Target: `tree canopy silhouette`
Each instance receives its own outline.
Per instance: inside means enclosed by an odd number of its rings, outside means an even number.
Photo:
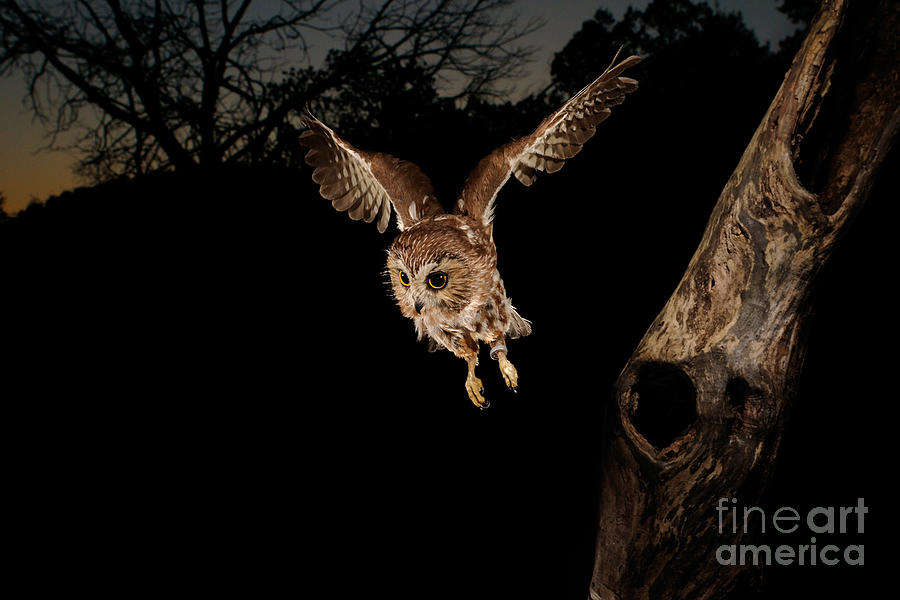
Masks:
[[[366,105],[392,99],[396,89],[417,88],[420,81],[437,81],[448,95],[464,97],[495,93],[497,85],[516,75],[532,51],[518,42],[540,23],[522,20],[508,12],[510,0],[361,1],[358,5],[332,0],[292,0],[275,3],[255,3],[251,0],[162,2],[147,0],[123,3],[117,0],[36,2],[4,0],[0,3],[0,75],[18,71],[26,77],[30,106],[53,133],[52,148],[64,131],[78,130],[75,146],[84,154],[79,168],[92,182],[169,167],[180,171],[239,162],[254,164],[278,161],[279,133],[296,134],[289,117],[309,104],[329,114],[344,109],[351,94],[360,118],[367,118]],[[321,44],[335,45],[322,65],[311,64],[310,35],[318,35]],[[368,86],[379,79],[391,86]]]

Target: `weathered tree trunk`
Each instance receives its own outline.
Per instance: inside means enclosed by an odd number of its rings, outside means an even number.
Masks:
[[[618,379],[603,446],[599,533],[590,596],[594,599],[715,598],[730,590],[741,569],[717,565],[716,550],[722,544],[740,544],[741,534],[719,533],[715,508],[719,498],[739,498],[744,506],[757,500],[772,469],[804,354],[804,326],[810,311],[810,285],[844,229],[870,193],[874,175],[900,126],[900,75],[897,68],[900,18],[895,0],[872,2],[834,0],[824,2],[794,63],[718,201],[701,242],[679,285],[636,349]]]

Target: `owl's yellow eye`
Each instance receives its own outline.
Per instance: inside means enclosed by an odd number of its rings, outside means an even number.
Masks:
[[[434,289],[440,289],[446,286],[448,278],[446,273],[440,272],[436,272],[429,275],[427,281],[430,287]]]
[[[401,284],[405,287],[409,287],[410,285],[410,281],[407,275],[404,271],[400,270],[398,272],[398,278]]]

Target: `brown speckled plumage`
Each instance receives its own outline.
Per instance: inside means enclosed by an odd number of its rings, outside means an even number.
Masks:
[[[299,141],[310,148],[305,161],[315,168],[312,179],[320,185],[320,194],[355,220],[375,221],[380,232],[386,229],[393,206],[400,232],[389,249],[386,272],[401,313],[413,320],[419,339],[428,338],[432,349],[445,348],[468,362],[467,392],[475,406],[488,406],[481,393],[481,383],[474,373],[480,343],[488,344],[509,388],[518,389],[518,373],[507,357],[506,339],[529,335],[532,324],[521,317],[511,304],[497,269],[497,254],[492,234],[494,203],[499,191],[512,174],[527,186],[533,182],[537,171],[556,172],[594,133],[595,127],[610,114],[610,107],[623,102],[625,94],[637,89],[637,82],[620,74],[641,60],[634,55],[612,66],[540,124],[532,134],[505,144],[480,161],[468,178],[451,214],[446,213],[436,199],[429,179],[416,165],[385,154],[357,150],[312,116],[303,118],[306,129]]]

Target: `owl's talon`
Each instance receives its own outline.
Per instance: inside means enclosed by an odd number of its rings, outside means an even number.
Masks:
[[[470,399],[476,407],[485,408],[490,405],[483,395],[483,385],[480,379],[470,373],[466,381],[466,390]]]
[[[505,355],[500,355],[498,360],[501,373],[508,388],[517,393],[518,391],[518,376],[517,371],[513,364],[507,359]]]

